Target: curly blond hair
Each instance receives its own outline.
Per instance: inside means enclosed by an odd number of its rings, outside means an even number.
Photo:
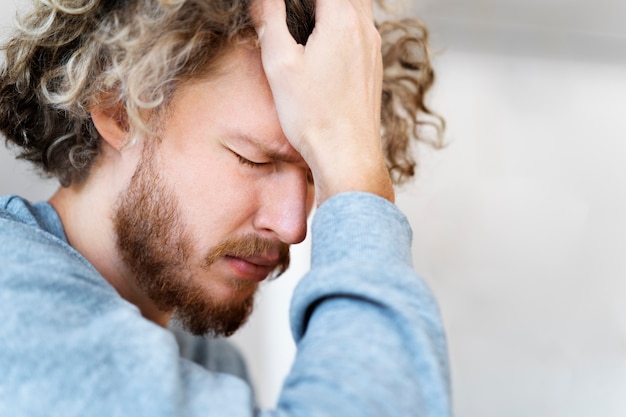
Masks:
[[[119,117],[133,132],[147,129],[146,110],[164,109],[181,83],[209,74],[237,40],[256,38],[248,11],[248,0],[37,0],[31,11],[18,20],[16,32],[3,47],[6,59],[0,71],[0,128],[8,142],[20,146],[19,157],[31,161],[48,176],[56,176],[63,187],[85,179],[99,151],[101,139],[91,120],[89,109],[93,106],[114,107],[121,103],[125,113]],[[382,135],[388,167],[395,182],[400,183],[414,175],[416,163],[409,149],[412,139],[440,147],[444,121],[426,106],[424,98],[434,79],[427,43],[427,31],[419,22],[389,22],[378,25],[383,41],[384,77],[382,119]],[[290,32],[299,43],[305,43],[314,26],[315,0],[286,0]],[[424,125],[435,127],[436,134],[429,137],[421,133]]]

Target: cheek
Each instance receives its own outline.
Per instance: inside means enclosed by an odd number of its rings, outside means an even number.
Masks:
[[[256,211],[257,193],[253,182],[241,175],[227,155],[221,155],[216,154],[204,157],[172,158],[166,166],[167,171],[164,175],[170,179],[171,188],[179,202],[181,213],[189,232],[200,247],[209,247],[237,233],[243,233],[250,230],[253,215]]]

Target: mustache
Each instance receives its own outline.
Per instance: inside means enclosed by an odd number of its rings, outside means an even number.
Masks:
[[[283,242],[278,242],[268,239],[262,238],[256,235],[249,234],[241,237],[235,237],[227,239],[219,243],[214,247],[210,251],[205,257],[203,267],[208,268],[219,259],[226,256],[241,258],[262,257],[269,253],[273,253],[278,252],[278,257],[276,263],[276,267],[271,277],[273,279],[278,277],[288,269],[290,262],[290,254],[289,245]]]

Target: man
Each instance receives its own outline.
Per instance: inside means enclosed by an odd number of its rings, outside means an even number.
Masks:
[[[424,45],[408,26],[390,26],[389,36],[398,42],[382,47],[369,0],[290,1],[287,20],[284,1],[168,0],[42,0],[20,24],[20,30],[6,46],[7,63],[2,72],[0,125],[9,142],[21,145],[21,154],[63,184],[49,202],[33,204],[13,195],[0,199],[0,313],[4,321],[0,333],[0,416],[245,416],[249,415],[366,416],[450,415],[449,383],[444,337],[434,299],[410,265],[410,227],[395,206],[391,177],[411,174],[412,162],[406,160],[407,131],[424,123],[412,109],[428,113],[420,95],[433,79],[426,59],[413,56],[410,45]],[[211,372],[181,358],[175,340],[165,327],[172,317],[194,334],[230,335],[251,313],[255,291],[263,280],[288,266],[288,246],[303,241],[313,198],[318,208],[313,225],[312,268],[294,294],[291,319],[298,354],[275,411],[255,411],[250,390],[239,378]],[[383,63],[398,78],[383,89]],[[404,71],[426,75],[403,77]]]

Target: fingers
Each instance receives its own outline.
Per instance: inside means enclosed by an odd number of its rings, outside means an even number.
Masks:
[[[337,15],[337,9],[349,5],[354,10],[366,21],[373,22],[374,20],[374,9],[372,0],[316,0],[316,16],[324,18],[325,14],[330,17],[333,15]]]
[[[261,44],[262,49],[270,49],[276,51],[285,51],[285,47],[293,50],[297,44],[289,32],[286,22],[286,11],[285,0],[252,0],[250,8],[250,13]],[[347,11],[346,7],[356,12],[362,22],[368,21],[373,23],[374,19],[374,9],[372,0],[316,0],[316,21],[337,18],[341,19],[342,14],[340,10]]]
[[[286,20],[286,8],[284,0],[254,0],[250,7],[250,13],[258,35],[264,60],[272,58],[271,55],[279,53],[283,54],[290,49],[297,45],[290,33],[287,27]]]
[[[259,36],[263,66],[273,97],[281,128],[292,146],[300,153],[314,175],[318,205],[334,194],[346,191],[363,191],[375,193],[393,201],[393,189],[385,165],[380,142],[380,107],[382,75],[382,61],[379,34],[374,25],[372,0],[317,0],[315,29],[304,47],[295,41],[287,28],[285,0],[252,0],[250,12]]]

